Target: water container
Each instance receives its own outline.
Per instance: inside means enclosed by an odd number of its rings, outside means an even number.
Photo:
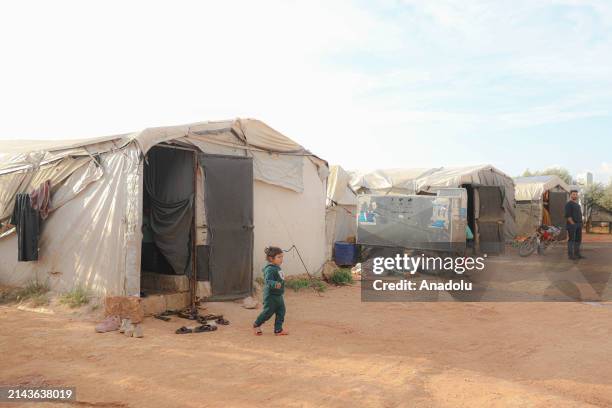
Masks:
[[[341,241],[337,241],[334,245],[334,259],[335,263],[339,266],[352,266],[356,264],[357,252],[357,248],[356,244]]]

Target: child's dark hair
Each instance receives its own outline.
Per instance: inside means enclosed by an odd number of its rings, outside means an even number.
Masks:
[[[283,253],[282,249],[278,247],[270,246],[271,247],[266,247],[264,251],[266,256],[266,259],[275,257],[278,255]]]

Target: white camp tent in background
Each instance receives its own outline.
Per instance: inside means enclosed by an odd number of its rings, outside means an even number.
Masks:
[[[350,188],[350,176],[341,166],[331,166],[328,180],[327,191],[326,225],[327,247],[327,258],[331,259],[333,252],[333,246],[336,241],[346,241],[356,236],[357,194]]]
[[[516,234],[514,198],[514,182],[510,176],[490,165],[479,165],[475,166],[378,170],[370,172],[351,172],[351,186],[358,193],[387,194],[423,194],[434,193],[441,188],[453,188],[462,187],[466,188],[468,196],[468,224],[475,234],[477,241],[494,243],[513,240]]]
[[[515,189],[516,211],[517,233],[519,236],[533,233],[537,227],[545,223],[563,228],[565,227],[564,211],[564,207],[569,198],[570,186],[559,177],[555,175],[541,175],[543,176],[520,177],[515,178]]]
[[[265,263],[264,247],[272,245],[288,248],[296,244],[311,274],[316,272],[326,260],[325,215],[327,163],[295,142],[259,121],[251,119],[238,119],[229,121],[203,122],[178,126],[151,128],[135,133],[91,139],[60,141],[0,142],[0,221],[4,226],[0,236],[0,284],[22,285],[35,279],[49,283],[52,290],[67,291],[78,285],[100,295],[139,295],[141,282],[141,254],[144,193],[149,154],[160,149],[186,152],[194,167],[191,197],[195,197],[196,245],[205,247],[209,239],[219,242],[237,231],[244,231],[245,248],[232,250],[227,242],[214,256],[241,259],[251,266],[253,271],[234,272],[229,265],[218,271],[212,264],[208,279],[222,282],[229,293],[216,293],[213,281],[213,296],[244,294]],[[28,193],[48,179],[52,187],[50,216],[44,221],[39,242],[39,260],[35,262],[17,262],[17,236],[8,225],[17,193]],[[233,204],[245,219],[235,219],[216,237],[211,233],[214,219],[209,221],[208,201],[219,199],[208,194],[208,185],[215,185],[226,194],[243,194],[239,200],[226,200],[229,212]],[[213,179],[207,180],[206,164],[225,159],[227,163],[249,163],[244,172],[211,172]],[[296,253],[286,253],[284,269],[289,274],[305,273]],[[246,203],[242,209],[240,201],[243,197]],[[243,251],[250,252],[246,262]],[[182,180],[172,180],[179,186]]]

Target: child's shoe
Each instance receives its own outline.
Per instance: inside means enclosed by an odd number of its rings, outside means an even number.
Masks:
[[[261,336],[263,333],[261,327],[254,327],[254,334],[258,336]]]
[[[282,336],[289,335],[289,332],[284,330],[282,330],[278,332],[275,332],[275,335],[278,336]]]

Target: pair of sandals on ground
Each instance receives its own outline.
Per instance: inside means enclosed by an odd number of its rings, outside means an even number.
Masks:
[[[228,320],[224,319],[222,315],[218,316],[210,315],[204,316],[197,316],[195,320],[202,324],[193,328],[189,328],[185,326],[181,327],[174,332],[177,334],[198,333],[205,332],[210,332],[218,330],[217,324],[224,325],[229,325],[230,322]],[[217,318],[214,320],[215,324],[209,324],[207,320],[212,318]]]

